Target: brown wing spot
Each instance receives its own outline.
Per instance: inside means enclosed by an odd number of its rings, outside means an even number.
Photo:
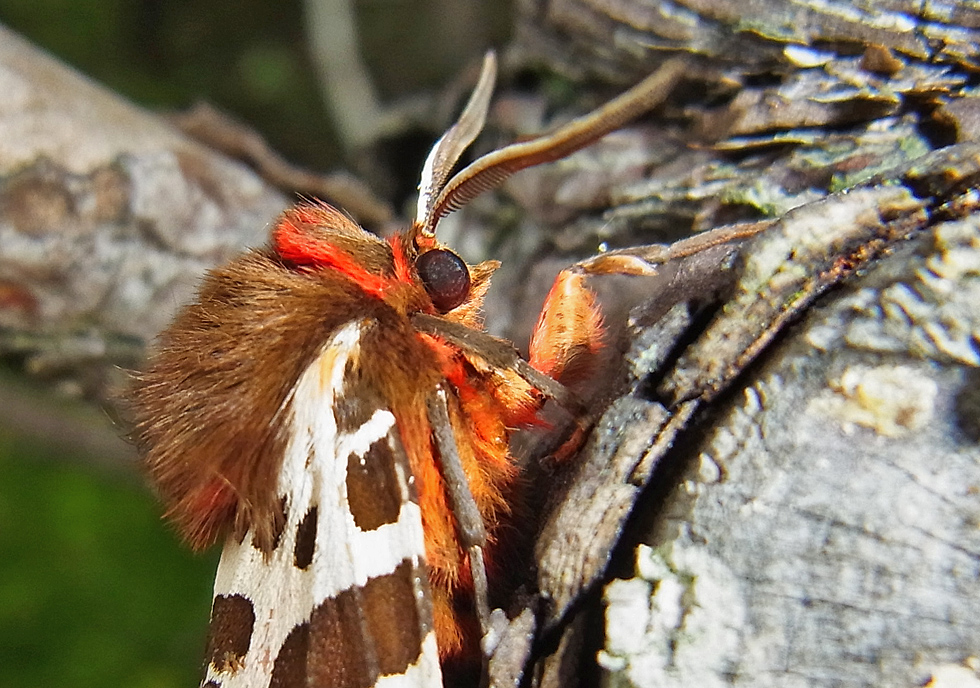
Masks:
[[[374,641],[382,675],[403,673],[410,665],[416,663],[421,653],[422,629],[415,592],[414,577],[414,568],[409,560],[403,560],[393,573],[368,580],[362,591],[362,603],[370,635]]]
[[[368,688],[374,684],[378,676],[377,659],[367,638],[363,615],[359,600],[360,588],[353,588],[345,591],[335,597],[326,600],[313,610],[310,622],[312,645],[309,649],[307,685],[328,686],[335,688]]]
[[[291,629],[277,655],[269,682],[269,688],[304,688],[308,685],[307,678],[307,669],[309,638],[309,622],[304,622],[295,626]]]
[[[402,497],[395,470],[395,456],[391,445],[392,439],[385,437],[373,443],[363,456],[352,453],[348,457],[347,479],[348,504],[356,525],[363,531],[373,530],[383,525],[397,521],[402,502]]]
[[[415,570],[409,560],[403,560],[393,573],[369,579],[364,587],[348,589],[334,598],[326,600],[313,611],[310,623],[307,685],[327,685],[338,688],[370,688],[379,676],[404,673],[409,666],[417,662],[421,653],[422,627],[414,591]]]
[[[376,395],[366,393],[365,386],[361,381],[360,371],[354,359],[350,357],[346,362],[343,381],[340,395],[335,399],[333,409],[338,431],[342,433],[351,433],[360,427],[370,419],[379,406],[379,401]]]
[[[207,648],[206,659],[218,672],[235,672],[241,668],[243,660],[249,649],[255,618],[252,602],[242,595],[217,595],[213,601],[209,637]]]
[[[209,680],[209,681],[201,686],[201,688],[221,688],[221,684],[213,680]]]
[[[297,528],[297,533],[294,551],[294,563],[297,568],[304,570],[310,566],[315,549],[317,528],[317,506],[313,505],[304,517]]]

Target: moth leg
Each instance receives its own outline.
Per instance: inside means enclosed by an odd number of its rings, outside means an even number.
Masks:
[[[719,227],[669,245],[648,245],[605,252],[566,268],[557,276],[547,297],[532,335],[529,350],[529,363],[536,369],[557,380],[570,381],[590,374],[601,346],[604,333],[601,314],[594,292],[585,282],[589,275],[618,275],[655,276],[660,266],[670,261],[682,259],[722,245],[732,246],[732,251],[744,240],[771,226],[772,220]]]
[[[581,401],[561,383],[532,366],[522,358],[512,344],[482,332],[437,316],[420,313],[411,316],[413,325],[421,332],[439,337],[451,343],[467,353],[480,358],[493,367],[512,370],[529,384],[573,414],[582,412],[584,407]]]
[[[579,262],[567,269],[587,274],[651,275],[656,274],[658,265],[688,257],[721,245],[731,245],[735,248],[744,241],[775,225],[777,220],[764,220],[721,226],[669,244],[656,244],[626,248],[604,252]]]
[[[413,325],[420,331],[440,338],[453,344],[470,355],[481,358],[492,367],[511,370],[546,397],[553,400],[570,414],[572,420],[556,424],[554,437],[563,438],[556,451],[552,444],[545,452],[559,461],[570,456],[583,443],[589,429],[595,420],[594,413],[590,416],[586,407],[576,395],[564,385],[522,358],[512,344],[485,333],[436,316],[415,313],[412,317]]]
[[[473,580],[475,604],[482,637],[486,636],[491,629],[487,576],[483,554],[487,538],[485,526],[463,470],[449,416],[445,390],[440,386],[427,398],[427,408],[435,439],[442,471],[458,526],[458,535],[469,556],[470,569]]]
[[[733,252],[742,241],[771,226],[772,220],[720,227],[668,245],[648,245],[605,252],[566,268],[556,278],[547,296],[531,338],[529,349],[529,363],[533,368],[567,384],[594,374],[605,333],[601,313],[594,291],[586,283],[590,275],[623,275],[646,276],[656,275],[660,266],[672,260],[679,260],[722,245],[731,246]],[[552,455],[558,462],[570,456],[581,446],[596,417],[585,414],[576,414],[574,426],[564,442]]]

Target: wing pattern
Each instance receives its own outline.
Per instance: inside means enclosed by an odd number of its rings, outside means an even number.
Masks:
[[[353,321],[338,330],[295,384],[289,403],[288,440],[278,485],[285,525],[270,553],[253,546],[250,532],[241,540],[231,536],[224,547],[216,578],[204,687],[321,686],[351,687],[442,686],[429,597],[421,517],[412,479],[394,417],[379,398],[359,386],[359,341],[365,321]]]

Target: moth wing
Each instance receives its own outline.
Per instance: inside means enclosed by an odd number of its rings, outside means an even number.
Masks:
[[[271,553],[253,547],[250,532],[240,541],[231,537],[224,547],[216,578],[204,687],[227,688],[265,686],[396,686],[433,688],[442,685],[425,564],[422,522],[409,467],[392,413],[367,390],[358,389],[359,341],[365,322],[353,321],[341,328],[297,381],[287,405],[288,439],[278,485],[286,524]]]

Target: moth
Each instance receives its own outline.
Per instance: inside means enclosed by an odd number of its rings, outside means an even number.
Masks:
[[[495,59],[488,54],[478,83],[460,118],[434,146],[422,170],[416,221],[405,231],[385,241],[364,230],[343,213],[323,203],[304,202],[286,211],[275,223],[269,247],[249,251],[205,276],[196,301],[183,309],[161,337],[132,390],[137,442],[169,516],[195,550],[226,537],[216,577],[203,686],[441,686],[441,665],[480,656],[479,641],[488,628],[488,587],[503,566],[497,555],[501,533],[513,514],[512,497],[520,478],[508,444],[514,428],[534,425],[546,399],[574,412],[579,403],[559,381],[565,372],[586,366],[602,344],[602,317],[583,276],[588,272],[631,272],[630,257],[613,255],[562,272],[547,298],[525,361],[509,343],[484,333],[480,310],[496,260],[470,265],[438,241],[435,230],[441,218],[521,169],[565,157],[660,103],[683,73],[681,63],[670,63],[607,105],[544,136],[493,151],[450,178],[453,167],[483,127],[495,78]]]

